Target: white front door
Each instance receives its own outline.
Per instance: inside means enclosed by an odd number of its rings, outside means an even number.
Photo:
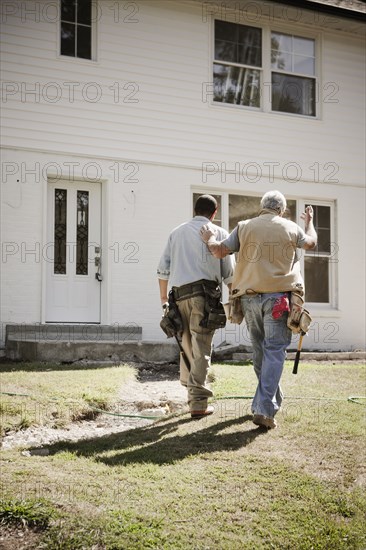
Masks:
[[[46,322],[77,323],[100,323],[101,295],[101,255],[101,183],[87,183],[75,181],[59,181],[48,185],[48,211],[47,233],[48,237],[45,252],[47,264],[46,315]]]

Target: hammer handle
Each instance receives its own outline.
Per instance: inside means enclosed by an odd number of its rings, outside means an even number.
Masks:
[[[300,355],[302,346],[303,334],[301,334],[300,337],[296,354],[294,364],[292,373],[295,374],[297,374],[299,361],[300,359]]]

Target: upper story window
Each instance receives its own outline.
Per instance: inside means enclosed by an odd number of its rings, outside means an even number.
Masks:
[[[253,27],[219,21],[215,21],[215,50],[214,73],[214,100],[223,102],[256,107],[260,107],[260,92],[262,69],[262,42],[261,29]]]
[[[92,59],[92,0],[61,0],[61,51],[61,55],[86,59]]]
[[[213,69],[213,83],[214,101],[219,102],[256,108],[268,111],[290,113],[307,116],[316,116],[316,47],[315,40],[311,38],[277,32],[250,26],[215,20],[215,47]],[[270,86],[269,101],[265,100]],[[265,49],[264,44],[270,44],[270,48]]]
[[[316,82],[315,77],[315,40],[290,35],[271,32],[271,65],[272,73],[271,77],[272,91],[272,110],[311,116],[315,116],[315,86]]]

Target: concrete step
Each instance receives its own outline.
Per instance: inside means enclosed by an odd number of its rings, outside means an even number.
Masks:
[[[52,341],[8,340],[6,346],[6,357],[11,360],[22,361],[60,363],[71,363],[80,361],[119,362],[127,361],[136,362],[177,362],[179,358],[179,348],[175,343],[171,342],[162,343],[158,342],[138,341],[126,341],[122,342],[104,341],[93,342],[73,341]]]
[[[115,324],[111,325],[71,324],[27,324],[10,324],[6,326],[5,354],[7,358],[12,360],[62,362],[66,363],[84,360],[103,361],[157,361],[161,360],[162,352],[155,343],[142,346],[141,342],[142,336],[142,328],[132,322],[124,325]],[[174,346],[166,352],[168,358],[175,357],[177,352]]]
[[[27,324],[8,324],[6,327],[6,342],[13,341],[54,342],[81,342],[88,343],[113,341],[111,342],[141,341],[142,337],[142,328],[134,323],[128,323],[124,325],[114,324],[110,325],[76,324]]]

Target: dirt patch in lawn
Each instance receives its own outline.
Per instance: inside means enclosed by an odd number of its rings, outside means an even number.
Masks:
[[[63,428],[53,428],[45,426],[35,426],[22,430],[9,432],[2,438],[2,449],[45,447],[58,441],[76,441],[111,434],[149,425],[159,417],[163,417],[169,414],[188,412],[188,408],[186,404],[186,389],[180,384],[178,366],[174,364],[147,364],[132,365],[138,368],[138,375],[137,379],[126,384],[120,389],[115,406],[109,411],[97,413],[96,419],[78,421],[69,424]],[[153,417],[150,421],[148,417]],[[44,454],[48,454],[45,449]]]

